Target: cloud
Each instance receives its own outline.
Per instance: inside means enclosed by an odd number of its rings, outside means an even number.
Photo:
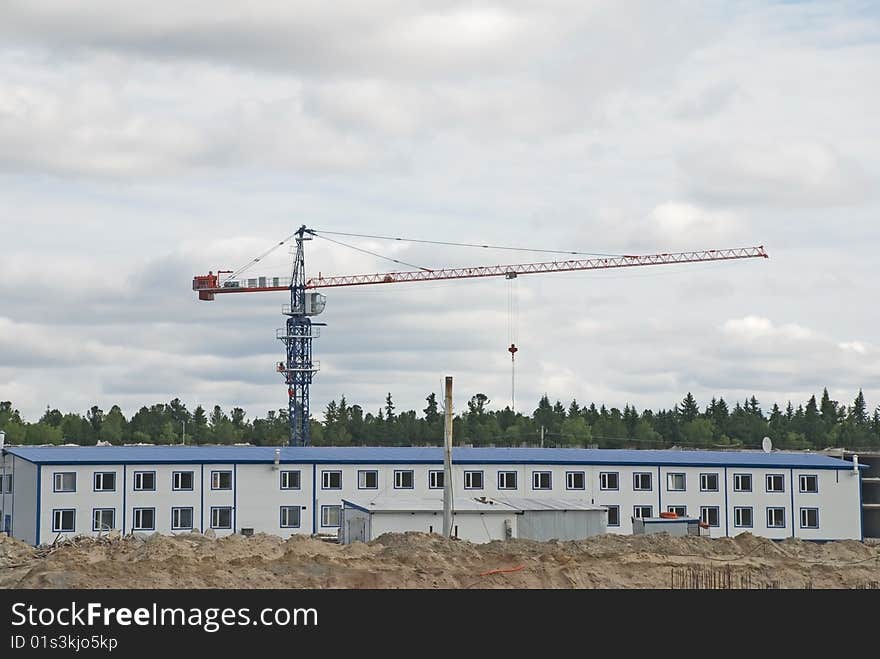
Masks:
[[[877,199],[870,191],[880,169],[873,108],[877,107],[878,20],[845,3],[717,6],[680,3],[523,2],[494,5],[467,2],[289,3],[59,3],[37,0],[4,3],[0,52],[0,399],[11,399],[32,419],[49,404],[68,410],[119,403],[129,412],[143,404],[178,396],[192,404],[242,406],[254,413],[285,406],[287,393],[272,365],[282,355],[275,333],[285,295],[228,296],[199,303],[189,285],[194,274],[243,265],[301,225],[359,234],[602,253],[647,253],[766,244],[772,259],[524,276],[513,283],[519,299],[519,319],[508,317],[506,280],[469,280],[328,290],[327,325],[314,347],[323,367],[311,391],[315,411],[342,394],[374,411],[391,390],[400,408],[422,409],[424,396],[454,375],[458,408],[480,390],[501,408],[510,396],[509,329],[517,326],[517,406],[528,410],[545,390],[552,398],[671,407],[688,388],[703,402],[713,395],[798,400],[826,385],[845,401],[862,385],[869,400],[880,400],[875,330]],[[337,236],[343,242],[429,268],[553,260],[561,253],[475,249]],[[316,239],[307,245],[307,271],[329,275],[380,272],[408,267]],[[256,264],[248,274],[288,275],[290,266],[286,245]]]
[[[774,143],[730,143],[704,147],[682,157],[679,162],[688,190],[696,197],[708,201],[735,204],[760,204],[798,208],[858,205],[871,195],[871,181],[856,161],[843,155],[834,146],[812,139]]]

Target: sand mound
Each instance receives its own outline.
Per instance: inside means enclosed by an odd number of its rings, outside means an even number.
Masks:
[[[847,588],[880,587],[880,545],[850,541],[814,543],[791,539],[778,542],[744,533],[734,538],[674,537],[664,534],[641,536],[605,535],[579,541],[497,541],[479,545],[429,534],[412,532],[383,535],[371,542],[343,546],[314,537],[296,536],[286,539],[268,535],[213,537],[197,534],[77,538],[49,547],[34,548],[0,534],[0,587],[49,588],[581,588],[668,588],[672,587],[783,588]]]

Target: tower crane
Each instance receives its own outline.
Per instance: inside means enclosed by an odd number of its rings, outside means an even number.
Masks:
[[[502,277],[510,279],[529,274],[580,271],[759,258],[770,258],[763,246],[641,255],[604,255],[594,258],[483,266],[432,269],[421,268],[405,271],[353,275],[308,277],[305,268],[304,243],[332,232],[307,228],[304,224],[293,234],[273,247],[270,252],[293,238],[295,245],[291,277],[238,277],[244,270],[260,261],[264,254],[237,271],[221,270],[193,277],[192,287],[198,294],[199,300],[210,301],[220,294],[288,291],[290,302],[282,307],[282,313],[286,316],[285,327],[276,330],[276,336],[285,346],[286,360],[277,363],[276,369],[283,377],[288,389],[288,408],[290,428],[290,446],[308,446],[310,441],[309,388],[321,364],[312,358],[312,341],[319,336],[319,327],[326,324],[311,321],[325,309],[326,297],[316,289],[343,287],[475,278]],[[519,248],[501,248],[583,255],[585,253]],[[441,244],[460,244],[435,241],[411,241]],[[516,348],[512,343],[509,349],[513,358]],[[373,238],[387,238],[383,236],[361,236]],[[467,245],[475,247],[490,247],[486,245]]]

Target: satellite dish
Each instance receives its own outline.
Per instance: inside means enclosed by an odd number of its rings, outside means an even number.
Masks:
[[[770,438],[765,436],[762,442],[762,448],[765,453],[770,453],[772,450],[772,442]]]

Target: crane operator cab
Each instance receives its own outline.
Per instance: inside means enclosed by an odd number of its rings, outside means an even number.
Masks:
[[[317,292],[306,292],[304,296],[305,306],[304,315],[311,316],[317,315],[323,312],[326,306],[326,296]]]
[[[323,312],[326,305],[326,296],[320,293],[307,291],[303,294],[304,302],[304,309],[299,305],[292,307],[289,305],[284,305],[281,312],[287,315],[297,315],[314,316]]]

